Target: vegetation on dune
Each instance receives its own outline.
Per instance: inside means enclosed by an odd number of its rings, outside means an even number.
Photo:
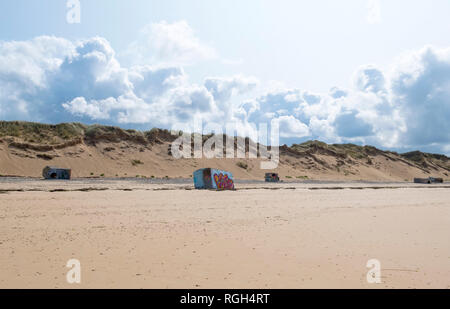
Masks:
[[[16,121],[8,122],[0,121],[0,137],[15,137],[20,138],[25,142],[50,145],[59,144],[69,140],[72,140],[83,136],[87,126],[79,123],[67,123],[52,125],[28,122]]]
[[[298,176],[295,178],[299,179],[303,179],[306,180],[310,178],[307,176]]]
[[[101,141],[106,142],[113,142],[128,141],[135,142],[141,144],[147,144],[148,142],[146,138],[144,133],[139,131],[133,130],[125,130],[117,127],[109,126],[93,125],[86,128],[84,135],[86,141],[94,144]]]
[[[441,168],[450,172],[450,158],[444,155],[424,153],[419,151],[417,151],[401,154],[390,151],[384,151],[371,146],[361,146],[353,144],[331,144],[331,145],[318,141],[308,141],[301,144],[295,144],[290,147],[285,146],[285,149],[288,153],[293,151],[296,155],[306,156],[317,155],[326,155],[334,157],[341,161],[342,164],[349,159],[357,160],[367,165],[374,165],[374,157],[379,156],[384,157],[386,161],[402,161],[409,165],[424,169],[433,168],[431,169]],[[336,168],[339,173],[339,163]]]
[[[248,164],[244,162],[239,161],[241,162],[236,163],[237,166],[243,169],[247,170],[248,168]]]
[[[139,160],[134,159],[134,160],[131,161],[131,164],[134,166],[141,165],[145,164]]]
[[[438,154],[425,153],[418,151],[413,151],[415,152],[410,152],[402,154],[402,157],[406,158],[412,161],[421,162],[425,159],[432,159],[444,161],[450,161],[450,158],[444,155]]]
[[[355,159],[367,159],[371,155],[376,155],[382,152],[382,151],[372,146],[361,146],[353,144],[330,144],[330,145],[320,141],[308,141],[301,144],[295,144],[290,148],[301,153],[315,153],[332,155],[344,158],[349,156]]]
[[[87,143],[94,144],[100,142],[115,142],[128,141],[144,145],[174,140],[176,137],[171,134],[169,130],[155,129],[145,132],[129,129],[124,129],[112,126],[94,125],[85,125],[78,123],[46,124],[18,121],[0,121],[0,138],[10,137],[18,139],[22,142],[43,145],[56,145],[77,139],[84,139]]]
[[[140,151],[143,152],[156,144],[170,143],[184,133],[180,131],[175,134],[168,130],[154,128],[144,132],[111,126],[95,125],[86,125],[79,123],[45,124],[18,121],[0,121],[0,139],[4,140],[13,148],[43,152],[73,146],[84,142],[89,145],[95,145],[100,142],[107,143],[129,142],[140,145]],[[450,172],[450,159],[444,155],[424,153],[419,151],[410,152],[402,154],[381,150],[371,146],[360,146],[352,144],[328,144],[318,141],[308,141],[301,144],[295,144],[290,147],[286,146],[281,146],[281,154],[308,158],[310,165],[317,164],[329,168],[339,169],[339,167],[357,161],[363,164],[377,167],[376,157],[384,157],[386,161],[401,161],[411,166],[426,170],[441,168]],[[338,163],[330,165],[321,159],[319,155],[334,157]],[[238,139],[245,139],[245,151],[249,151],[249,139],[233,137],[236,148]],[[237,166],[245,170],[249,169],[248,163],[238,161]],[[134,166],[144,164],[138,160],[134,160],[130,163]],[[115,151],[115,147],[107,147],[102,150],[108,152]],[[214,134],[202,136],[203,143]],[[40,159],[51,160],[51,156],[41,156]],[[223,136],[224,142],[227,136]],[[288,158],[285,162],[291,162]]]
[[[427,167],[431,164],[434,164],[449,171],[450,173],[450,158],[444,155],[439,154],[435,154],[425,153],[418,151],[413,151],[415,152],[410,152],[402,154],[400,155],[404,158],[408,160],[416,163],[426,168]]]

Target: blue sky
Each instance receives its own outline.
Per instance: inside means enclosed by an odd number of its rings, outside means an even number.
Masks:
[[[97,122],[144,129],[157,126],[169,127],[176,122],[184,122],[198,114],[218,122],[236,121],[243,128],[250,128],[251,123],[267,122],[276,119],[280,122],[282,141],[289,143],[315,138],[330,142],[352,142],[405,151],[415,149],[450,154],[450,130],[447,120],[450,115],[450,75],[449,64],[450,2],[443,0],[427,1],[327,0],[309,1],[287,0],[213,0],[167,0],[163,1],[133,0],[81,0],[81,24],[68,24],[66,0],[45,0],[35,1],[17,0],[0,2],[0,119],[18,119],[51,122],[68,121]]]

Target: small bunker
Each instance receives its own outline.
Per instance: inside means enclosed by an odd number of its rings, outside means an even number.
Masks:
[[[235,190],[233,175],[229,172],[208,168],[204,168],[206,169],[201,169],[194,172],[193,176],[194,180],[195,189],[206,189],[227,190]]]
[[[416,178],[414,179],[414,183],[427,184],[439,183],[443,183],[443,179],[442,178],[438,178],[431,177],[427,178]]]
[[[68,169],[53,167],[48,166],[43,169],[43,177],[46,179],[53,179],[70,180],[71,176],[71,169]]]
[[[265,181],[268,182],[280,182],[280,179],[278,174],[276,173],[266,173],[265,176]]]

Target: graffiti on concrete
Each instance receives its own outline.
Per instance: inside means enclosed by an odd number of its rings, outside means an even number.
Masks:
[[[234,183],[232,179],[227,176],[229,175],[220,173],[221,174],[214,174],[214,180],[218,189],[221,190],[234,190]]]

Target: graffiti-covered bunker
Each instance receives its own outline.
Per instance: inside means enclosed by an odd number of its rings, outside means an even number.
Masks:
[[[46,179],[55,179],[70,180],[71,176],[71,169],[68,169],[53,167],[48,166],[43,169],[43,177]]]
[[[193,175],[195,188],[198,189],[206,189],[227,190],[235,190],[233,175],[228,172],[210,168],[206,168],[195,171]]]

